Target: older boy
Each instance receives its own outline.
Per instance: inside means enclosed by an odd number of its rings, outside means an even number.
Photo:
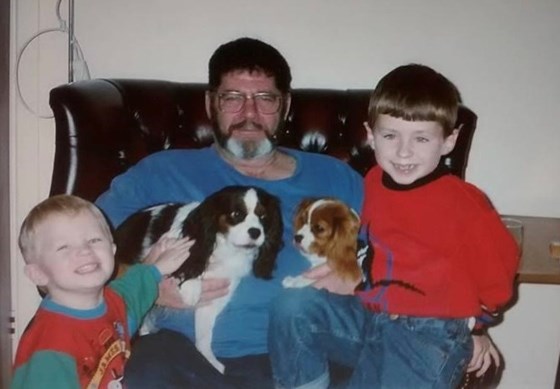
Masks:
[[[314,290],[290,291],[279,300],[271,319],[270,345],[275,380],[281,388],[325,388],[329,385],[328,360],[354,367],[348,384],[349,388],[456,388],[472,356],[471,318],[477,317],[476,330],[481,328],[510,300],[519,255],[515,243],[487,198],[480,190],[450,174],[440,158],[453,150],[459,130],[454,128],[459,101],[459,93],[453,84],[442,75],[425,66],[413,64],[396,68],[379,82],[370,100],[368,131],[378,164],[365,177],[365,198],[362,221],[375,256],[364,264],[365,279],[357,299]]]
[[[187,238],[180,240],[162,238],[151,251],[149,257],[154,259],[153,265],[136,265],[131,267],[124,276],[104,287],[114,271],[114,256],[115,248],[110,229],[101,212],[92,203],[74,196],[60,195],[46,199],[32,209],[22,225],[18,242],[25,261],[25,274],[38,286],[46,290],[47,294],[20,340],[14,366],[13,388],[116,388],[121,386],[124,365],[130,353],[130,338],[136,330],[144,315],[156,299],[158,283],[163,275],[173,273],[188,257],[193,241]]]

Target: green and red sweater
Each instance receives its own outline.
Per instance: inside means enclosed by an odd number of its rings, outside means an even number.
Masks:
[[[88,310],[78,310],[59,305],[46,296],[42,301],[36,313],[25,330],[19,343],[14,364],[14,374],[11,389],[58,388],[97,388],[118,387],[123,375],[124,365],[130,354],[130,336],[136,332],[143,317],[155,301],[161,276],[158,270],[152,265],[137,265],[130,268],[123,276],[109,284],[104,290],[104,300],[98,307]]]
[[[494,313],[506,304],[512,296],[519,255],[516,244],[488,199],[479,189],[448,173],[442,168],[410,185],[403,186],[396,183],[378,167],[374,167],[365,177],[365,201],[361,220],[367,231],[367,238],[374,251],[372,263],[366,264],[368,279],[357,293],[365,305],[371,310],[419,317],[452,318],[486,317],[485,312]]]

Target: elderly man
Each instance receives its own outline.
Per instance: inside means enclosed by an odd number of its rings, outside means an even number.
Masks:
[[[278,147],[275,136],[282,128],[289,110],[291,74],[289,66],[283,56],[273,47],[257,39],[241,38],[220,46],[209,60],[209,88],[205,96],[207,113],[213,124],[214,145],[198,150],[169,150],[151,155],[114,180],[109,190],[96,201],[116,226],[137,209],[157,203],[201,201],[210,194],[228,185],[247,185],[260,187],[280,198],[284,222],[284,242],[290,242],[292,237],[291,222],[296,205],[305,197],[333,196],[339,198],[358,211],[362,205],[362,178],[346,164],[331,157]],[[243,279],[226,308],[218,318],[214,329],[213,351],[225,368],[224,376],[215,370],[196,349],[193,343],[193,309],[178,309],[176,314],[163,320],[165,330],[139,338],[136,344],[125,375],[126,384],[131,388],[181,387],[204,388],[234,387],[263,389],[273,387],[268,352],[267,336],[270,301],[282,290],[281,281],[286,275],[297,275],[307,270],[309,264],[291,244],[285,244],[278,256],[273,279],[266,281],[250,276]],[[339,293],[352,293],[354,286],[334,276],[324,265],[305,274],[316,280],[313,286]],[[225,293],[229,282],[224,279],[203,279],[199,305]],[[181,306],[175,286],[168,282],[161,287],[160,304]]]

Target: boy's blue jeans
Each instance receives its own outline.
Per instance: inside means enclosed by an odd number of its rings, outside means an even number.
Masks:
[[[368,388],[453,388],[458,385],[472,354],[472,342],[466,319],[450,319],[446,320],[400,316],[368,312],[357,297],[336,295],[325,291],[309,287],[300,289],[287,289],[273,302],[269,330],[269,349],[274,379],[278,388],[327,388],[330,384],[328,366],[329,360],[354,369],[346,387],[359,389]]]

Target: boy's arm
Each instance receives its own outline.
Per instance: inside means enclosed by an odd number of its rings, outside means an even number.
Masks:
[[[161,274],[157,268],[153,265],[138,264],[130,267],[124,275],[111,282],[109,286],[122,297],[125,302],[127,312],[127,316],[130,335],[134,334],[138,328],[144,316],[152,306],[156,299],[158,292],[158,284],[161,279]]]
[[[28,361],[16,367],[10,387],[12,389],[42,389],[46,388],[69,389],[79,388],[80,384],[75,361],[71,356],[60,352],[48,351],[40,351],[34,353]]]
[[[135,265],[128,269],[124,275],[111,283],[110,287],[116,291],[124,300],[126,305],[129,330],[130,334],[135,333],[139,326],[144,316],[148,311],[156,300],[158,292],[158,285],[163,275],[168,275],[174,272],[190,255],[190,249],[194,242],[187,237],[182,239],[168,238],[165,234],[153,246],[150,251],[146,260],[153,261],[153,264],[143,264]]]
[[[472,233],[471,241],[466,243],[475,250],[470,267],[472,277],[478,285],[479,297],[482,309],[482,313],[477,319],[475,326],[475,333],[478,334],[483,328],[499,322],[502,311],[513,295],[514,281],[518,266],[520,254],[516,242],[503,224],[498,214],[493,210],[483,210],[482,215],[471,229]]]

